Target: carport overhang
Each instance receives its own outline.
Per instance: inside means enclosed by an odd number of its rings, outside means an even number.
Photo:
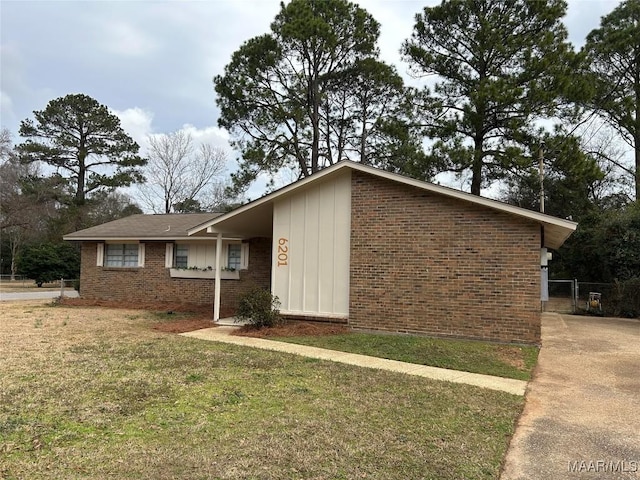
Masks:
[[[275,202],[282,198],[295,192],[297,193],[316,184],[320,181],[329,181],[333,178],[347,174],[350,167],[360,165],[349,161],[342,161],[332,166],[244,205],[234,210],[193,228],[187,232],[189,236],[203,236],[220,233],[246,238],[259,237],[273,237],[273,210]],[[367,166],[367,170],[374,174],[379,170]],[[396,176],[400,179],[405,177]]]
[[[272,237],[273,229],[273,201],[267,201],[255,205],[241,212],[233,212],[234,215],[226,215],[224,221],[206,227],[193,235],[195,236],[208,235],[221,233],[242,238],[263,237]]]

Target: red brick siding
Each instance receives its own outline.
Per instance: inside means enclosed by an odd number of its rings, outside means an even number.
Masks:
[[[538,343],[540,339],[540,305],[539,266],[540,226],[536,223],[487,208],[448,198],[367,174],[354,171],[352,177],[350,300],[349,325],[359,328],[509,342]]]
[[[96,242],[83,242],[82,247],[80,293],[83,298],[130,302],[172,302],[200,305],[210,305],[213,310],[214,279],[193,279],[171,278],[169,272],[165,267],[165,242],[148,242],[145,246],[145,266],[141,268],[122,269],[96,266]],[[240,271],[240,280],[221,280],[221,317],[230,316],[235,311],[239,295],[254,285],[270,289],[271,239],[263,238],[256,238],[249,241],[249,269]]]
[[[271,265],[272,243],[271,238],[255,238],[250,240],[249,255],[249,270],[240,270],[240,280],[222,280],[221,295],[221,318],[232,316],[236,310],[240,296],[251,289],[257,287],[269,290],[271,289]]]

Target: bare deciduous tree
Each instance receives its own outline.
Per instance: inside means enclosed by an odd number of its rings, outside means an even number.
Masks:
[[[55,214],[56,207],[55,202],[46,193],[37,188],[32,188],[34,179],[39,178],[39,170],[37,165],[20,163],[13,147],[11,134],[7,128],[0,131],[0,238],[3,244],[7,245],[10,256],[10,268],[11,280],[15,278],[17,266],[16,259],[25,242],[37,235],[45,229],[44,223]]]
[[[600,168],[605,174],[602,180],[592,185],[592,201],[602,207],[611,202],[619,208],[620,206],[633,201],[635,182],[635,171],[633,165],[633,156],[615,129],[595,116],[591,115],[575,129],[576,136],[580,139],[583,152],[592,157],[598,162]]]
[[[145,171],[146,183],[139,186],[141,200],[145,205],[156,213],[171,213],[177,211],[177,206],[198,203],[206,204],[202,198],[211,187],[216,184],[219,176],[224,172],[227,155],[223,149],[207,144],[202,144],[196,147],[190,134],[181,131],[177,131],[169,134],[154,135],[149,138],[148,164]]]

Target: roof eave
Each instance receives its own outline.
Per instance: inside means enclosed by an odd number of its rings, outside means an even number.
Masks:
[[[140,241],[149,242],[154,241],[163,242],[186,241],[211,241],[212,237],[196,237],[183,235],[185,236],[165,237],[132,237],[116,236],[118,237],[100,236],[77,237],[69,236],[63,236],[63,241],[88,241],[103,242],[107,241],[111,242],[122,241]],[[237,236],[230,236],[222,238],[226,239],[237,239]]]
[[[557,249],[571,234],[577,228],[577,223],[508,204],[495,200],[471,194],[450,188],[410,178],[347,160],[343,160],[323,170],[262,197],[241,207],[202,224],[187,231],[189,236],[205,230],[209,233],[217,233],[215,225],[266,203],[273,202],[278,198],[292,191],[300,188],[310,183],[315,182],[344,168],[355,170],[374,175],[427,191],[474,204],[484,206],[499,211],[538,222],[540,224],[554,226],[564,230],[562,243],[556,246],[549,246]]]

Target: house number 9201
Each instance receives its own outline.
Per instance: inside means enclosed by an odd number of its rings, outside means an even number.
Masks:
[[[278,238],[277,259],[277,267],[284,266],[288,266],[288,239],[284,238]]]

